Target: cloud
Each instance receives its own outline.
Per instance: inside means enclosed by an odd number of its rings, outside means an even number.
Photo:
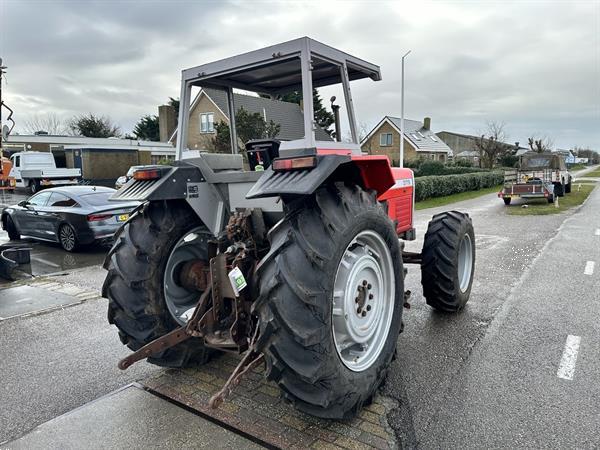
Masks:
[[[52,2],[3,0],[0,4],[0,53],[9,67],[5,94],[18,120],[36,113],[54,112],[64,117],[87,112],[111,116],[127,132],[143,114],[156,114],[157,106],[178,95],[181,69],[306,35],[380,65],[384,78],[382,82],[358,81],[352,87],[359,122],[375,125],[383,115],[400,115],[400,57],[409,49],[413,50],[406,60],[406,117],[417,119],[430,115],[434,129],[473,133],[484,128],[487,120],[505,121],[511,140],[523,142],[532,134],[551,136],[558,147],[589,146],[600,148],[600,2],[325,2],[305,2],[77,1]],[[342,92],[333,88],[322,90],[324,99]]]

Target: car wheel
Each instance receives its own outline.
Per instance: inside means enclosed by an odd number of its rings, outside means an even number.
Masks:
[[[8,236],[10,240],[20,240],[20,234],[17,229],[17,228],[12,219],[10,216],[7,216],[5,220],[5,227],[4,227],[7,232]]]
[[[76,234],[74,228],[67,224],[65,224],[60,227],[59,232],[59,241],[62,247],[65,251],[72,252],[76,251],[78,246]]]
[[[30,180],[29,183],[29,190],[31,193],[32,194],[39,192],[40,188],[39,182],[36,180]]]

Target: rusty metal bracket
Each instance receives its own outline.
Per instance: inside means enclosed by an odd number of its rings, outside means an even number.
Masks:
[[[118,364],[119,369],[124,370],[136,362],[149,357],[153,354],[170,348],[194,336],[198,336],[197,325],[206,307],[211,289],[209,286],[202,294],[191,318],[184,326],[179,327],[172,331],[152,341],[126,357],[120,360]]]
[[[233,391],[239,384],[243,376],[248,372],[259,365],[264,360],[264,356],[262,353],[255,351],[255,343],[258,336],[259,326],[257,325],[250,346],[249,350],[236,367],[226,382],[220,390],[212,396],[209,402],[209,406],[213,409],[218,408],[223,402]]]

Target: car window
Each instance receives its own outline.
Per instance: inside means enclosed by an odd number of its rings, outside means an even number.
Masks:
[[[44,206],[47,202],[48,199],[52,193],[50,192],[41,192],[33,196],[28,199],[28,203],[32,205],[39,206]]]
[[[109,204],[108,199],[113,195],[115,191],[106,191],[102,192],[99,192],[84,194],[80,196],[83,201],[91,205],[96,206],[104,205]]]
[[[72,207],[77,205],[77,202],[73,199],[63,194],[57,192],[53,192],[46,206],[57,207]]]

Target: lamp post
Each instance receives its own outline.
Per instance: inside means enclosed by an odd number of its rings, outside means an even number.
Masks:
[[[402,56],[401,81],[401,126],[400,149],[400,167],[404,167],[404,61],[406,57],[411,53],[411,49],[407,53]]]

